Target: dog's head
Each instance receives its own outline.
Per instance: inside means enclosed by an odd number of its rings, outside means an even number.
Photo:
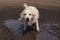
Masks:
[[[23,5],[25,9],[24,9],[20,15],[21,18],[25,19],[26,23],[30,23],[34,21],[35,17],[36,18],[38,17],[36,16],[38,12],[38,10],[33,6],[28,6],[28,5],[24,3],[24,5]]]

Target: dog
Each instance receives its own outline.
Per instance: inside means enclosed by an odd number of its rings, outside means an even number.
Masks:
[[[36,25],[36,30],[39,31],[39,26],[38,22],[39,16],[39,12],[37,8],[33,6],[28,6],[28,5],[24,3],[23,5],[24,9],[20,14],[20,16],[19,20],[24,19],[26,23],[27,26],[32,26],[34,22]]]

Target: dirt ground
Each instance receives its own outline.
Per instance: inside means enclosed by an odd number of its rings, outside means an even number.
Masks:
[[[22,37],[24,36],[17,36],[13,34],[13,33],[8,30],[9,29],[2,25],[2,23],[3,21],[9,19],[15,19],[19,18],[20,11],[21,12],[24,8],[23,7],[23,3],[27,3],[29,5],[35,6],[39,9],[40,13],[39,23],[60,23],[60,0],[0,0],[0,40],[36,40],[36,34],[39,34],[36,32],[32,31],[27,33],[26,36]],[[59,34],[60,34],[59,32],[58,34],[59,39],[60,38]],[[60,30],[60,29],[59,28],[59,30]]]

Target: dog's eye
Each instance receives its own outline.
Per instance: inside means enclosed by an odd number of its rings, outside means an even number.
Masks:
[[[25,13],[24,15],[26,15]]]
[[[29,15],[31,15],[30,13]]]

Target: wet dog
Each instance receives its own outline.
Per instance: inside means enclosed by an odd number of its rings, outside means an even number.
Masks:
[[[20,17],[19,20],[24,19],[26,23],[27,26],[31,26],[35,23],[36,24],[36,28],[38,32],[39,30],[38,20],[39,18],[39,12],[37,8],[33,6],[28,6],[28,5],[24,3],[23,6],[24,6],[24,10],[20,13]]]

